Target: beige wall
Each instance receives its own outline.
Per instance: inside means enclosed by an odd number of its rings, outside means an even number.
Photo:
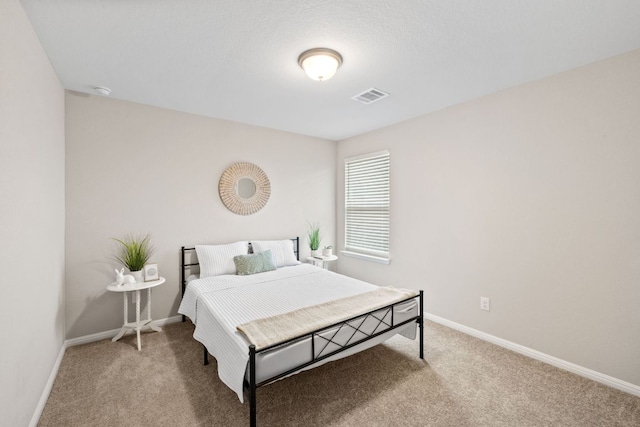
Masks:
[[[122,324],[122,298],[106,291],[106,285],[114,280],[112,257],[115,247],[112,237],[120,237],[127,233],[150,233],[157,250],[151,259],[159,263],[161,274],[168,282],[153,291],[152,318],[161,319],[176,315],[181,295],[179,289],[179,246],[206,243],[223,243],[243,239],[266,239],[305,236],[308,221],[319,221],[332,242],[335,235],[335,142],[94,96],[66,93],[67,151],[67,339],[117,328]],[[272,194],[265,208],[252,216],[235,215],[225,208],[218,195],[218,181],[225,168],[238,161],[252,162],[262,168],[271,180]],[[308,248],[302,239],[303,255],[308,254]]]
[[[640,126],[640,50],[625,55],[511,89],[338,143],[337,165],[338,242],[343,247],[344,183],[343,162],[345,157],[388,148],[392,156],[391,265],[387,266],[342,256],[338,266],[339,272],[377,283],[425,289],[427,312],[640,386]],[[479,310],[479,297],[491,297],[491,312]]]
[[[18,0],[0,1],[0,236],[2,243],[0,247],[0,316],[2,349],[0,353],[0,424],[10,426],[27,426],[31,420],[64,341],[64,214],[65,210],[64,179],[65,154],[64,115],[64,91]]]

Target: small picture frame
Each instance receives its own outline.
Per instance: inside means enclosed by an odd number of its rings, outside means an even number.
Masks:
[[[159,275],[158,264],[154,263],[152,264],[146,264],[144,267],[144,281],[147,282],[159,279]]]

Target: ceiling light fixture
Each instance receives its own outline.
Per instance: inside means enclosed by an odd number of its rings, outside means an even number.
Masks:
[[[321,81],[327,80],[333,76],[342,63],[342,56],[337,52],[331,49],[325,48],[315,48],[306,51],[301,54],[298,59],[298,62],[301,67],[310,78],[314,80]]]

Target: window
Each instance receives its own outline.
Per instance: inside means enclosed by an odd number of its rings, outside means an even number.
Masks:
[[[346,159],[345,164],[345,253],[384,263],[389,263],[390,185],[390,166],[389,151],[383,151]]]

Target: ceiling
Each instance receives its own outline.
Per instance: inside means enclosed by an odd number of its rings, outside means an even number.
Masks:
[[[640,1],[632,0],[206,0],[21,0],[23,5],[65,89],[90,93],[95,85],[110,87],[114,98],[334,140],[344,139],[500,90],[640,48]],[[296,62],[300,53],[312,47],[328,47],[339,51],[345,60],[333,79],[322,82],[310,80]],[[350,98],[372,87],[391,93],[388,97],[367,106]]]

